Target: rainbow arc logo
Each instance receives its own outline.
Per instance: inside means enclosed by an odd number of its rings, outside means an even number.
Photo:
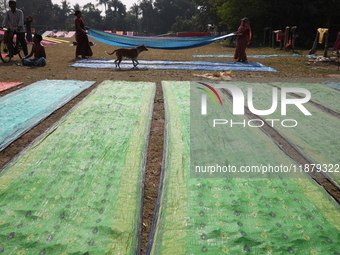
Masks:
[[[206,87],[207,88],[197,87],[197,88],[204,91],[207,94],[202,94],[202,110],[201,114],[204,115],[208,114],[207,113],[207,106],[206,108],[207,100],[207,95],[211,96],[210,97],[213,101],[215,105],[217,104],[217,100],[215,99],[217,98],[220,104],[221,105],[222,105],[222,101],[220,96],[216,90],[211,86],[207,84],[201,82],[197,82],[200,84]],[[216,98],[214,97],[216,96]],[[215,96],[214,95],[215,93]]]
[[[214,93],[215,94],[217,98],[220,103],[220,105],[222,105],[222,101],[220,96],[216,90],[217,89],[215,89],[211,86],[202,82],[197,82],[200,84],[208,88],[209,89],[198,87],[197,88],[202,90],[209,95],[212,100],[213,100],[214,104],[217,104],[216,98],[214,97]],[[202,98],[203,100],[203,96],[207,97],[203,93]],[[206,101],[206,98],[204,98],[205,100],[203,101]],[[210,92],[212,91],[213,93]]]

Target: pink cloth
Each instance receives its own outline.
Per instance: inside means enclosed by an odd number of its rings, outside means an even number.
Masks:
[[[22,84],[22,82],[0,82],[0,91],[3,91],[16,86]]]

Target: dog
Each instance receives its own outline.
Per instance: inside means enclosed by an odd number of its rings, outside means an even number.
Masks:
[[[115,50],[111,53],[105,52],[109,55],[114,55],[112,54],[116,53],[117,58],[115,61],[115,63],[116,67],[120,68],[120,64],[122,60],[123,56],[124,57],[131,59],[132,59],[132,62],[135,69],[139,63],[137,60],[138,55],[143,51],[148,51],[147,47],[143,45],[141,45],[134,48],[120,48]]]

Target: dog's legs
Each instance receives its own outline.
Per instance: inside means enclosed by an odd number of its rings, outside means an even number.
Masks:
[[[120,70],[120,64],[122,60],[123,56],[122,55],[119,51],[116,51],[116,55],[117,59],[115,60],[116,68],[117,66]]]
[[[115,59],[116,68],[117,66],[120,70],[120,64],[122,60],[122,57],[118,56],[116,60]]]
[[[137,68],[137,65],[140,63],[136,60],[138,59],[133,58],[132,61],[134,68]]]

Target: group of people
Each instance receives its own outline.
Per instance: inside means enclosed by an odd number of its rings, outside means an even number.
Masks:
[[[46,66],[46,55],[44,46],[41,43],[43,37],[39,34],[34,34],[33,45],[30,53],[28,55],[28,49],[25,36],[26,30],[24,24],[24,16],[23,12],[19,9],[17,9],[16,0],[9,0],[9,10],[5,14],[2,24],[1,23],[0,28],[7,27],[6,35],[11,39],[7,41],[9,51],[10,50],[8,54],[13,54],[15,50],[12,43],[14,35],[15,33],[17,42],[16,45],[21,44],[24,54],[25,55],[22,60],[22,64],[26,66]],[[87,35],[86,28],[82,19],[80,11],[76,11],[74,14],[76,17],[75,22],[77,47],[76,48],[76,58],[82,57],[83,58],[93,55],[89,42]],[[33,56],[32,60],[30,58]]]
[[[33,45],[29,55],[28,52],[25,36],[24,16],[22,11],[16,8],[16,0],[10,0],[9,3],[10,10],[6,12],[1,28],[5,27],[7,24],[7,34],[12,40],[15,33],[17,37],[17,43],[19,42],[22,46],[25,56],[22,61],[23,65],[32,66],[46,66],[46,55],[44,47],[41,43],[42,39],[42,36],[38,34],[34,34]],[[73,14],[76,16],[75,25],[76,34],[75,35],[77,44],[75,58],[85,58],[93,55],[89,42],[85,25],[82,19],[82,13],[78,10]],[[235,35],[237,36],[236,43],[236,48],[234,56],[234,59],[239,62],[247,62],[246,49],[252,37],[252,34],[248,18],[243,18],[239,27]],[[8,46],[11,50],[13,47],[12,43],[10,42]],[[30,59],[33,55],[34,59]]]
[[[19,42],[22,48],[25,55],[22,60],[22,64],[28,66],[46,66],[46,55],[44,47],[41,44],[42,36],[38,34],[35,34],[33,40],[33,45],[30,53],[28,55],[28,49],[25,36],[26,33],[24,15],[21,10],[16,8],[16,0],[9,0],[9,10],[5,14],[2,25],[1,24],[0,28],[7,27],[6,35],[11,40],[7,40],[7,45],[9,50],[10,58],[14,54],[15,50],[12,43],[14,35],[16,33],[16,41],[17,39],[16,46]],[[34,58],[30,59],[33,55]]]

